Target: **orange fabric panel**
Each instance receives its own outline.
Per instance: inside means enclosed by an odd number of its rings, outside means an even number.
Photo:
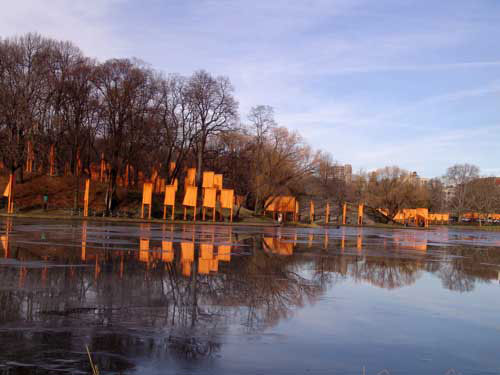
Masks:
[[[231,258],[231,246],[227,245],[219,245],[218,248],[217,259],[220,261],[230,262]]]
[[[216,204],[217,189],[215,188],[205,188],[204,190],[203,203],[203,207],[212,208],[214,208]]]
[[[275,253],[281,255],[292,255],[293,253],[294,244],[291,242],[284,242],[279,239],[275,238],[268,237],[264,237],[264,243],[267,248],[273,253]]]
[[[275,197],[271,197],[267,199],[265,206],[267,211],[286,212],[290,212],[295,213],[297,207],[295,198],[291,196],[277,196]]]
[[[185,206],[196,207],[197,205],[197,187],[193,186],[188,186],[184,197],[183,204]]]
[[[294,244],[290,242],[284,242],[279,240],[275,240],[276,245],[275,246],[278,252],[278,254],[288,256],[293,254],[293,252]]]
[[[177,189],[176,186],[172,185],[167,185],[165,188],[164,206],[171,206],[175,205],[175,198]]]
[[[139,257],[140,261],[145,262],[149,262],[149,239],[140,239],[140,252]]]
[[[415,214],[417,215],[415,216],[420,216],[426,219],[427,219],[428,215],[428,209],[426,208],[417,208]]]
[[[145,182],[143,186],[143,195],[142,204],[147,204],[151,205],[152,204],[152,200],[153,184],[150,182]]]
[[[381,208],[377,209],[380,213],[386,216],[388,216],[389,213],[387,209],[384,209]]]
[[[268,251],[269,250],[274,251],[274,239],[271,237],[265,237],[263,238],[264,244],[264,250]]]
[[[420,251],[427,251],[427,242],[426,240],[422,242],[419,242],[415,243],[415,250]]]
[[[218,270],[218,260],[216,259],[212,259],[210,262],[210,271],[213,272],[217,272]]]
[[[363,237],[360,235],[358,235],[357,238],[357,250],[362,250],[363,244]]]
[[[10,195],[11,187],[10,179],[3,193],[4,198],[5,197],[7,197]]]
[[[213,259],[213,255],[214,245],[210,244],[200,244],[200,253],[201,251],[200,257],[203,259]]]
[[[266,211],[276,211],[277,205],[277,197],[269,197],[266,201],[264,206]]]
[[[221,174],[215,174],[214,177],[214,186],[217,190],[221,190],[223,186],[223,175]]]
[[[162,241],[162,261],[167,262],[172,262],[174,258],[173,243],[169,241]]]
[[[405,208],[404,213],[406,216],[406,217],[415,218],[417,214],[417,210],[415,209],[406,209]]]
[[[198,272],[201,274],[208,274],[210,271],[211,260],[207,259],[203,259],[201,257],[198,261]]]
[[[181,245],[181,262],[193,262],[194,260],[194,243],[190,242],[182,242]]]
[[[183,263],[182,264],[182,275],[186,277],[189,277],[191,273],[192,262],[185,262]]]
[[[207,172],[203,172],[203,176],[202,187],[205,188],[213,188],[214,186],[214,177],[215,175],[213,171],[205,171]]]
[[[189,168],[187,171],[185,182],[185,185],[188,186],[193,186],[195,185],[196,173],[196,168]]]
[[[290,196],[281,196],[283,197],[279,197],[279,205],[278,207],[281,212],[295,212],[296,200],[294,197]]]
[[[2,235],[4,236],[0,236],[0,243],[1,243],[4,250],[4,257],[7,257],[8,255],[8,242],[9,240],[7,235]]]
[[[232,189],[222,189],[221,191],[220,200],[221,208],[225,208],[229,209],[233,208],[234,200],[234,190]]]

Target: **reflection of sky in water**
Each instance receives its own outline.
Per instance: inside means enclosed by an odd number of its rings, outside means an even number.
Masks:
[[[386,230],[370,228],[280,228],[138,224],[116,224],[107,226],[90,222],[82,227],[80,223],[15,221],[8,224],[0,220],[0,308],[0,345],[9,349],[0,355],[0,366],[7,364],[15,374],[44,366],[44,355],[73,359],[73,370],[84,368],[83,344],[89,343],[103,363],[105,373],[112,373],[113,362],[125,361],[137,373],[215,373],[219,374],[254,373],[360,373],[364,365],[371,375],[387,367],[394,374],[443,373],[451,367],[468,374],[495,372],[500,366],[497,350],[500,345],[500,306],[498,277],[500,269],[500,233],[460,231],[443,227],[437,230]],[[41,302],[40,310],[55,310],[46,314],[34,313],[26,320],[28,297]],[[62,314],[61,305],[91,309]],[[51,338],[48,343],[31,338],[34,331]],[[31,358],[39,351],[43,352],[42,358]],[[25,362],[23,369],[11,361]],[[197,359],[186,354],[197,350]],[[52,338],[56,331],[65,338]],[[192,309],[195,294],[197,310]]]

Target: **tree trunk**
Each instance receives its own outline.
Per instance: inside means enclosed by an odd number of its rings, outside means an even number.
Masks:
[[[106,216],[110,216],[112,210],[113,198],[115,197],[116,193],[116,182],[117,174],[115,169],[113,168],[110,173],[109,180],[107,185],[107,189],[105,198],[106,212],[105,211]]]
[[[197,161],[196,180],[196,186],[200,187],[201,189],[202,183],[202,177],[203,161],[204,157],[203,152],[203,147],[204,146],[200,145],[197,150]]]
[[[22,184],[24,181],[23,167],[22,166],[17,169],[16,178],[16,183],[18,184]],[[12,173],[13,173],[16,171],[14,170]]]
[[[258,195],[256,195],[255,201],[254,214],[257,215],[258,215],[258,214],[260,210],[259,203],[260,205],[260,199]]]

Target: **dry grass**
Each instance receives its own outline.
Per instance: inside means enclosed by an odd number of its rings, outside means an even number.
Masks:
[[[93,375],[99,375],[99,370],[97,366],[93,363],[92,357],[90,351],[88,347],[88,345],[86,345],[86,349],[88,356]]]

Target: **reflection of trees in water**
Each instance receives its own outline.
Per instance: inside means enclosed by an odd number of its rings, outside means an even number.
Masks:
[[[402,259],[387,257],[370,257],[360,263],[356,263],[356,267],[353,267],[353,277],[362,280],[366,280],[373,284],[382,288],[391,289],[398,288],[415,283],[420,276],[421,262],[407,259]]]
[[[500,254],[497,248],[490,248],[486,247],[480,248],[472,248],[462,246],[454,248],[444,256],[439,268],[438,274],[442,281],[445,288],[456,291],[465,292],[473,291],[477,282],[489,282],[498,276],[498,270],[500,263]]]
[[[389,251],[385,255],[359,254],[319,254],[314,259],[315,278],[322,283],[333,283],[345,278],[350,278],[360,281],[365,281],[382,288],[392,289],[401,287],[415,283],[424,271],[434,274],[442,280],[443,287],[456,291],[472,291],[477,282],[490,282],[497,279],[500,262],[500,254],[496,248],[451,247],[441,252],[431,256],[425,253],[409,255],[403,255]]]
[[[98,251],[99,259],[88,258],[84,266],[78,264],[79,250],[61,249],[52,253],[47,260],[69,265],[62,267],[40,262],[43,251],[19,248],[15,254],[18,260],[39,262],[36,267],[30,267],[24,275],[19,268],[7,267],[0,274],[0,326],[15,322],[31,325],[20,341],[23,346],[29,343],[29,332],[35,328],[45,332],[60,330],[68,333],[69,344],[64,344],[62,349],[82,351],[89,336],[91,349],[95,353],[99,368],[111,370],[114,363],[122,369],[130,366],[130,359],[136,357],[168,356],[177,360],[200,360],[220,350],[221,338],[231,323],[243,323],[252,330],[268,327],[289,316],[293,309],[315,299],[320,290],[317,285],[300,274],[297,258],[268,255],[258,249],[253,256],[233,256],[231,263],[224,265],[219,273],[203,275],[196,272],[196,261],[190,277],[181,276],[182,267],[178,260],[168,264],[156,259],[148,264],[139,262],[136,252],[111,250]],[[34,351],[44,347],[43,342],[34,342]],[[4,337],[0,341],[6,345],[9,339]],[[110,360],[111,351],[116,361]],[[200,255],[196,249],[195,260]]]
[[[420,266],[417,262],[395,258],[385,257],[365,257],[357,255],[335,255],[331,256],[323,256],[318,258],[315,265],[316,277],[321,279],[324,282],[335,282],[340,279],[351,278],[356,281],[365,281],[382,288],[392,289],[412,284],[418,279]]]
[[[256,251],[254,255],[247,259],[238,259],[227,272],[227,280],[233,292],[230,298],[235,304],[246,310],[241,313],[244,325],[251,331],[264,329],[277,323],[282,319],[289,318],[294,309],[317,300],[319,294],[324,291],[320,284],[303,276],[300,271],[300,265],[305,262],[295,257],[283,257],[268,254],[262,251]]]
[[[463,292],[469,292],[474,290],[476,278],[472,275],[466,273],[462,267],[462,262],[457,262],[453,260],[448,262],[443,262],[437,274],[442,281],[443,287],[451,290]]]

